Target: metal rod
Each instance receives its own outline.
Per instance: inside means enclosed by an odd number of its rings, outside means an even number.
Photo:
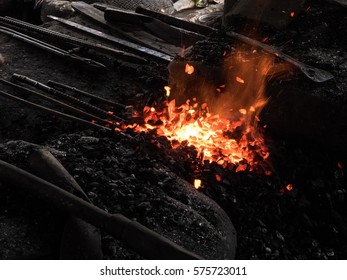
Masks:
[[[91,111],[99,116],[103,118],[108,118],[117,121],[125,122],[125,120],[114,115],[95,106],[74,97],[57,90],[44,84],[30,78],[26,76],[17,74],[16,73],[11,77],[15,80],[20,81],[33,86],[48,93],[58,96],[75,104],[76,105]]]
[[[55,46],[34,38],[12,29],[0,25],[0,33],[3,33],[16,39],[36,47],[56,55],[63,58],[67,59],[75,63],[78,63],[84,66],[87,66],[91,70],[105,70],[106,66],[96,61],[86,58],[75,55],[68,52]]]
[[[0,22],[5,23],[13,27],[16,27],[21,29],[25,29],[30,31],[35,32],[48,38],[51,38],[69,43],[77,46],[81,46],[96,50],[104,53],[113,55],[116,57],[125,61],[136,63],[146,63],[147,61],[143,58],[130,53],[129,53],[102,45],[103,44],[96,43],[94,44],[87,41],[48,29],[9,17],[0,17]]]
[[[106,26],[115,32],[127,39],[137,44],[139,44],[151,49],[162,52],[164,52],[163,50],[149,43],[146,43],[134,36],[128,33],[121,30],[117,26],[106,21],[104,17],[104,13],[92,6],[82,1],[75,1],[71,3],[71,4],[74,9],[78,11],[82,14]]]
[[[133,106],[129,106],[111,101],[111,100],[106,99],[92,94],[81,90],[74,87],[69,86],[65,84],[61,83],[51,80],[49,80],[46,84],[57,89],[62,89],[70,91],[75,93],[80,94],[99,101],[111,106],[123,109],[123,110],[127,110],[130,109],[129,107],[133,108],[131,107]]]
[[[112,129],[90,122],[74,116],[57,111],[44,106],[40,105],[34,103],[18,97],[8,93],[0,90],[0,96],[6,97],[7,98],[18,102],[29,106],[39,110],[44,111],[57,116],[64,119],[71,121],[77,122],[83,124],[96,128],[102,129],[103,130],[112,131]]]
[[[97,116],[93,115],[71,106],[65,103],[45,95],[31,90],[3,79],[0,79],[0,83],[4,84],[11,87],[20,92],[27,94],[33,95],[57,105],[69,111],[80,115],[86,117],[90,118],[90,121],[95,121],[99,123],[106,124],[114,127],[115,129],[116,125],[113,122],[100,118]]]
[[[131,220],[120,214],[111,214],[95,206],[44,180],[6,162],[0,160],[0,179],[16,186],[24,188],[40,196],[50,203],[63,210],[84,220],[89,223],[101,228],[116,238],[122,241],[139,253],[148,258],[155,259],[201,259],[201,257],[185,249],[163,236],[151,230],[137,222]]]
[[[104,39],[117,45],[128,50],[140,55],[145,55],[165,63],[171,62],[174,57],[158,51],[127,41],[105,33],[95,29],[76,23],[72,21],[61,18],[54,16],[47,16],[50,18],[80,31],[82,31],[98,38]]]

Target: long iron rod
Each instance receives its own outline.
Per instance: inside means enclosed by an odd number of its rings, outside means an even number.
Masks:
[[[23,93],[32,95],[48,101],[65,109],[69,111],[81,115],[79,116],[89,117],[91,122],[91,120],[95,121],[99,123],[106,124],[109,126],[114,126],[114,123],[111,122],[94,115],[81,110],[55,99],[35,91],[28,89],[16,84],[0,78],[0,83],[1,83],[13,88],[18,91]]]
[[[123,51],[108,47],[98,43],[91,43],[85,40],[74,37],[55,31],[35,25],[9,17],[0,17],[0,22],[5,23],[13,27],[16,27],[21,29],[25,29],[32,32],[35,32],[48,38],[52,38],[54,39],[63,41],[77,46],[81,46],[96,50],[104,53],[113,55],[121,59],[129,62],[140,63],[145,63],[146,61],[145,59],[135,55]]]
[[[105,33],[101,31],[79,24],[75,22],[54,16],[47,16],[50,18],[80,31],[82,31],[95,37],[103,39],[113,43],[120,47],[124,48],[137,54],[149,56],[157,60],[159,60],[165,63],[172,61],[173,57],[164,53],[133,43],[116,37]]]
[[[80,94],[99,101],[111,106],[123,109],[124,110],[128,110],[133,107],[132,106],[128,106],[123,104],[117,103],[107,99],[97,96],[87,92],[81,90],[76,88],[77,87],[72,87],[65,84],[61,83],[51,80],[50,79],[47,83],[47,85],[53,87],[57,89],[62,89],[70,91],[75,93]]]
[[[75,55],[68,52],[55,46],[34,38],[12,29],[4,26],[0,26],[0,32],[21,41],[36,47],[61,57],[69,60],[76,63],[80,63],[81,65],[86,66],[91,70],[105,70],[106,66],[100,63],[93,60]]]
[[[0,90],[0,96],[2,96],[7,98],[18,102],[29,106],[39,110],[44,111],[70,121],[79,122],[79,123],[94,127],[94,128],[98,128],[103,130],[112,131],[112,129],[96,124],[74,116],[57,111],[44,106],[40,105],[34,103],[18,97],[8,93]]]
[[[48,93],[58,96],[75,104],[81,107],[94,112],[96,114],[104,118],[108,118],[117,121],[125,122],[125,120],[114,115],[95,106],[74,97],[57,90],[44,84],[30,78],[26,76],[17,74],[16,73],[11,77],[15,80],[20,81],[33,86]]]

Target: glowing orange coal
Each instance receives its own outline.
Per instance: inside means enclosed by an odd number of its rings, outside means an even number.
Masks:
[[[158,106],[151,107],[147,106],[143,109],[142,116],[145,124],[143,126],[137,125],[133,126],[134,131],[147,131],[155,129],[158,136],[166,136],[171,142],[173,150],[183,144],[196,147],[198,154],[198,160],[215,162],[226,168],[232,169],[236,172],[245,171],[260,171],[268,175],[272,174],[265,166],[264,162],[268,159],[269,153],[264,141],[264,138],[258,126],[259,120],[259,113],[266,103],[264,96],[267,75],[272,62],[266,59],[261,59],[255,63],[247,63],[248,59],[242,59],[244,65],[237,68],[239,72],[234,74],[226,84],[222,86],[223,92],[218,102],[213,103],[218,109],[210,110],[207,103],[201,102],[196,98],[189,99],[183,104],[176,105],[175,99],[169,100],[170,95],[170,87],[165,87],[167,100]],[[188,75],[192,70],[194,66],[187,63],[184,70]],[[218,110],[223,111],[218,114]]]

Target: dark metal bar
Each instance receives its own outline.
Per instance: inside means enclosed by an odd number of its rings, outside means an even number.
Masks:
[[[96,128],[102,129],[103,130],[112,131],[112,129],[93,123],[74,116],[56,111],[52,109],[34,103],[23,99],[8,93],[0,90],[0,96],[6,97],[7,98],[18,102],[29,106],[39,110],[47,112],[51,114],[67,120],[76,122]]]
[[[96,50],[108,54],[113,55],[116,57],[125,61],[136,63],[145,63],[147,62],[144,58],[122,51],[111,48],[98,43],[94,44],[87,41],[48,29],[15,19],[8,17],[0,17],[0,22],[5,23],[13,27],[21,28],[21,30],[25,29],[36,33],[40,35],[46,37],[43,39],[49,39],[47,38],[58,40],[72,44],[76,46],[81,46]]]
[[[15,80],[20,81],[33,86],[48,93],[58,96],[75,104],[76,105],[91,111],[101,117],[106,119],[108,118],[117,121],[125,122],[125,120],[114,115],[97,107],[83,101],[74,97],[57,90],[44,84],[30,78],[26,76],[17,74],[13,74],[12,78]]]
[[[31,90],[3,79],[0,79],[0,83],[4,84],[15,89],[16,90],[23,93],[33,95],[57,105],[71,112],[78,114],[78,115],[90,118],[90,122],[92,120],[97,121],[97,122],[102,124],[106,124],[113,127],[116,127],[114,123],[98,117],[98,116],[93,115],[76,108],[69,105],[65,103],[45,95]]]
[[[180,19],[176,17],[170,16],[166,14],[160,13],[150,10],[146,9],[142,7],[137,7],[135,11],[140,14],[146,15],[160,20],[166,23],[179,28],[200,34],[206,36],[210,36],[211,34],[221,32],[216,29],[203,25],[195,23]]]
[[[137,44],[139,44],[154,50],[163,52],[164,51],[160,49],[152,44],[152,45],[144,42],[136,37],[131,35],[128,33],[121,30],[115,25],[110,23],[105,20],[103,12],[86,3],[82,1],[75,1],[71,3],[72,7],[78,11],[82,14],[106,26],[115,32],[127,39]]]
[[[155,259],[201,259],[201,257],[185,249],[163,236],[151,230],[137,222],[128,219],[120,214],[110,214],[103,210],[77,197],[42,179],[12,165],[6,162],[0,160],[0,179],[9,183],[27,189],[63,210],[84,220],[89,223],[99,227],[113,236],[129,245],[136,251],[148,258]]]
[[[133,108],[132,106],[128,106],[123,104],[117,103],[107,99],[100,97],[73,87],[55,81],[49,80],[46,84],[57,89],[62,89],[66,90],[82,95],[86,96],[93,99],[97,100],[113,107],[119,108],[125,110],[129,110]]]
[[[135,53],[139,55],[145,55],[165,63],[172,62],[173,56],[168,55],[159,51],[153,50],[149,48],[127,41],[105,33],[100,31],[65,19],[54,16],[47,16],[50,18],[80,31],[82,31],[91,35],[108,41],[113,43],[122,48],[126,49]]]
[[[0,32],[31,45],[51,53],[75,63],[79,63],[81,65],[86,66],[91,70],[95,71],[96,70],[100,71],[101,70],[105,70],[106,66],[100,63],[93,60],[75,55],[68,52],[64,50],[52,45],[19,32],[12,29],[6,27],[0,26]]]

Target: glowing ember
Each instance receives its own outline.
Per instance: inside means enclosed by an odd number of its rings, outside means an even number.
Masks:
[[[222,181],[222,177],[218,174],[215,174],[216,179],[219,183],[220,182]]]
[[[245,82],[242,78],[238,77],[236,77],[236,81],[240,83],[244,84]]]
[[[214,85],[210,89],[212,94],[218,93],[218,102],[212,103],[215,109],[211,112],[207,103],[199,103],[197,98],[188,99],[184,104],[176,104],[175,99],[169,100],[171,87],[165,86],[166,96],[165,101],[152,107],[147,105],[135,118],[143,118],[143,125],[135,124],[129,127],[138,132],[146,132],[153,131],[153,137],[164,136],[170,141],[172,150],[187,146],[194,147],[197,152],[195,161],[200,163],[215,162],[224,168],[238,172],[248,171],[253,172],[258,172],[268,175],[273,174],[266,161],[270,155],[264,141],[261,130],[258,126],[260,121],[258,117],[261,110],[267,102],[264,96],[267,74],[272,64],[273,58],[269,56],[252,64],[241,53],[233,58],[237,60],[237,77],[233,76],[232,80],[245,85],[233,88],[233,83]],[[195,72],[194,66],[187,63],[184,70],[189,76]],[[195,188],[201,188],[201,180],[195,179],[194,184]],[[216,181],[223,180],[220,176],[216,174]],[[246,84],[243,78],[248,79]]]
[[[292,184],[288,184],[286,187],[287,191],[292,191],[293,189],[293,185]]]
[[[264,37],[264,39],[263,37],[261,41],[264,43],[267,41],[268,41],[269,38],[268,37]]]
[[[186,64],[185,68],[185,72],[190,75],[194,73],[194,66],[187,64]]]
[[[173,148],[177,148],[176,143],[188,142],[188,146],[194,146],[199,152],[198,158],[202,160],[214,161],[221,165],[226,163],[237,164],[236,172],[244,171],[248,169],[251,171],[265,159],[270,156],[264,144],[263,139],[256,128],[248,124],[252,118],[254,113],[250,110],[240,109],[241,114],[238,120],[233,121],[210,113],[206,103],[201,104],[191,103],[189,99],[185,104],[178,107],[175,106],[175,100],[171,100],[161,111],[152,107],[145,107],[143,113],[143,117],[146,123],[145,127],[138,126],[134,128],[137,131],[146,131],[149,129],[156,129],[158,135],[167,137],[171,142]],[[158,122],[157,126],[151,125]],[[238,131],[242,131],[241,135]]]
[[[241,114],[246,115],[247,114],[247,110],[245,109],[239,109],[239,111]]]
[[[202,183],[203,182],[199,179],[195,179],[194,182],[194,186],[197,190],[198,189],[201,187]]]
[[[292,11],[290,14],[291,17],[294,17],[295,15],[294,11],[293,13]]]
[[[166,97],[169,97],[170,96],[171,88],[169,86],[165,86],[164,88],[166,91]]]

